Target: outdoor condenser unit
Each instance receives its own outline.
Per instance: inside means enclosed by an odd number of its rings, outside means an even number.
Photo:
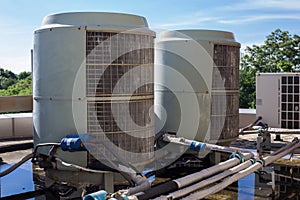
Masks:
[[[155,33],[149,29],[145,17],[126,14],[110,13],[84,12],[80,13],[66,13],[51,15],[44,18],[42,25],[34,34],[34,49],[33,88],[34,108],[33,114],[34,126],[34,145],[45,143],[58,143],[63,138],[79,134],[84,142],[92,143],[92,147],[96,147],[97,151],[65,152],[58,149],[55,155],[64,161],[88,168],[100,170],[106,170],[105,161],[110,159],[114,162],[115,158],[102,144],[112,148],[120,157],[129,162],[138,169],[143,169],[145,165],[151,163],[154,157],[154,112],[152,108],[154,100],[153,72],[154,52],[154,39]],[[47,176],[55,180],[76,184],[101,184],[105,173],[96,174],[80,172],[73,173],[76,169],[58,164],[55,169],[47,169]],[[40,155],[47,155],[50,149],[42,147],[37,150]]]
[[[203,30],[180,30],[176,31],[166,31],[161,33],[156,40],[155,53],[155,113],[157,117],[155,124],[157,130],[173,133],[183,137],[200,141],[218,142],[229,142],[238,136],[239,112],[239,67],[240,45],[235,39],[233,33],[221,31]]]
[[[299,98],[300,94],[299,89],[300,83],[299,85],[300,73],[257,73],[256,76],[256,116],[262,116],[264,122],[268,124],[270,127],[277,128],[299,129],[300,117],[299,119],[300,107],[299,109],[300,102]]]

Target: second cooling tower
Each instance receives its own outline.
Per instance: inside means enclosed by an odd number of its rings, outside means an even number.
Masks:
[[[204,30],[181,30],[177,31],[166,31],[161,33],[157,39],[156,45],[155,64],[155,97],[156,131],[162,131],[174,133],[178,136],[201,141],[218,142],[227,142],[237,137],[239,120],[238,112],[239,106],[239,54],[240,44],[236,42],[233,34],[229,32]]]

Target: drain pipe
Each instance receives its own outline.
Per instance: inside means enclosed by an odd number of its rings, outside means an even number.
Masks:
[[[253,153],[246,153],[244,154],[243,155],[243,160],[242,158],[237,156],[233,157],[226,161],[219,163],[218,164],[208,168],[192,174],[188,175],[184,177],[169,181],[145,191],[134,195],[132,198],[135,198],[139,200],[147,200],[158,196],[167,193],[178,190],[178,189],[183,188],[207,177],[211,176],[215,174],[223,171],[239,164],[244,160],[248,160],[253,157]]]
[[[220,191],[236,181],[246,176],[247,176],[263,167],[268,165],[272,163],[282,157],[295,150],[295,149],[300,147],[300,144],[298,138],[295,138],[293,142],[294,144],[288,149],[283,150],[285,151],[280,151],[276,154],[272,154],[256,161],[253,165],[246,169],[242,170],[235,174],[231,176],[226,178],[223,182],[209,188],[192,194],[182,199],[187,200],[192,200],[201,199],[211,194],[213,194]]]

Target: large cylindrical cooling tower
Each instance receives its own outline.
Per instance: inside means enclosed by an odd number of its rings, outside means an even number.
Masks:
[[[155,112],[157,116],[156,129],[163,131],[176,133],[178,135],[186,138],[212,142],[224,142],[232,140],[238,136],[238,131],[239,85],[239,52],[240,44],[236,42],[233,34],[229,32],[205,30],[179,30],[177,31],[166,31],[161,33],[158,37],[156,42],[155,79],[156,84],[155,89]]]
[[[91,12],[84,12],[80,13],[66,13],[50,15],[45,18],[40,29],[35,31],[34,38],[33,94],[34,100],[34,141],[35,145],[42,143],[58,142],[69,134],[77,134],[88,133],[93,138],[88,141],[100,146],[99,142],[106,141],[106,147],[111,147],[124,159],[134,165],[141,166],[153,159],[154,128],[153,111],[154,92],[153,83],[154,42],[155,33],[149,29],[146,19],[140,16],[126,14]],[[62,159],[85,167],[96,168],[100,166],[98,161],[105,158],[97,150],[89,153],[75,152],[70,154],[59,153]],[[143,160],[136,155],[143,154]],[[48,153],[41,148],[41,153]],[[114,157],[107,153],[107,157]]]

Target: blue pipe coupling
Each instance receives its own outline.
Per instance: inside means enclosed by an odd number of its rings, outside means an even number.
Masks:
[[[77,151],[84,151],[86,150],[80,138],[63,138],[61,141],[61,145],[60,145],[62,150],[64,151],[68,151],[72,152]]]
[[[102,190],[101,190],[99,191],[98,191],[94,193],[89,194],[84,196],[83,200],[106,200],[106,197],[108,193],[106,191]]]
[[[121,200],[119,199],[125,200],[129,200],[129,198],[125,195],[124,194],[118,195],[118,198],[110,197],[109,198],[110,194],[109,195],[106,191],[102,190],[99,190],[101,191],[97,191],[97,192],[86,195],[83,198],[83,200]]]
[[[190,150],[196,151],[199,152],[205,149],[206,148],[206,144],[204,143],[193,141],[190,145]]]

